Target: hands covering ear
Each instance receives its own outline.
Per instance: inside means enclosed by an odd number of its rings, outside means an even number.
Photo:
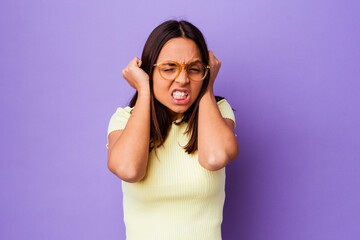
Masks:
[[[130,86],[134,88],[139,92],[143,90],[147,90],[149,87],[149,77],[147,73],[142,69],[140,67],[142,62],[138,57],[134,57],[136,58],[133,58],[122,72],[122,76],[126,79]]]
[[[210,49],[209,53],[209,57],[210,73],[210,80],[208,88],[208,91],[211,90],[209,91],[213,92],[213,88],[216,77],[220,69],[221,65],[221,61],[215,57],[212,51]]]

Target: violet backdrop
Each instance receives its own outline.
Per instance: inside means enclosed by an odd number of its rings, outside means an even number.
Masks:
[[[1,101],[0,222],[0,239],[8,240],[33,239],[59,240],[68,239],[125,239],[122,206],[121,181],[107,169],[106,131],[110,117],[119,106],[126,106],[134,91],[121,76],[121,71],[134,56],[140,57],[145,41],[152,30],[163,21],[171,19],[184,19],[193,23],[203,32],[209,48],[223,63],[215,84],[215,93],[227,98],[235,112],[240,153],[238,158],[226,167],[226,196],[222,232],[224,240],[315,240],[360,239],[360,107],[360,66],[360,5],[358,1],[322,0],[289,1],[285,0],[257,1],[181,1],[175,2],[160,0],[117,1],[113,0],[64,1],[18,1],[2,0],[0,4],[0,97]]]

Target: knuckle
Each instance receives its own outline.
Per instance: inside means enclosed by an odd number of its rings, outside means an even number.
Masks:
[[[122,74],[123,77],[126,76],[127,72],[127,69],[123,69]]]

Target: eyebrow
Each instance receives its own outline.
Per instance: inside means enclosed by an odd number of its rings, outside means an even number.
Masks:
[[[194,59],[196,60],[189,61],[186,63],[184,64],[188,64],[196,62],[202,62],[202,60],[200,59]],[[176,62],[178,61],[168,59],[168,60],[161,61],[163,62],[172,61]]]
[[[169,60],[165,61],[162,63],[164,64],[172,66],[176,64],[172,62],[166,62]]]

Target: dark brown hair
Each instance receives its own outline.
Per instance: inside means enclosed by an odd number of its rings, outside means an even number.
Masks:
[[[204,38],[200,30],[190,23],[183,20],[179,21],[173,20],[169,20],[159,25],[152,31],[145,44],[141,57],[142,63],[141,68],[149,75],[150,93],[150,112],[151,116],[150,131],[150,139],[149,152],[155,147],[155,152],[158,147],[162,146],[166,138],[172,122],[171,116],[169,110],[154,97],[153,84],[153,79],[152,77],[154,68],[153,66],[156,62],[162,48],[166,42],[173,38],[179,38],[179,37],[191,39],[195,42],[201,52],[202,60],[205,64],[209,64],[209,58],[208,49]],[[203,84],[198,97],[185,113],[183,119],[179,122],[174,123],[178,125],[184,122],[188,123],[186,134],[191,136],[189,142],[184,148],[188,154],[194,153],[197,149],[198,116],[199,102],[209,84],[210,75],[209,73],[203,81]],[[134,107],[137,100],[138,93],[136,92],[129,104],[130,107]],[[216,96],[216,101],[219,101],[224,98]]]

